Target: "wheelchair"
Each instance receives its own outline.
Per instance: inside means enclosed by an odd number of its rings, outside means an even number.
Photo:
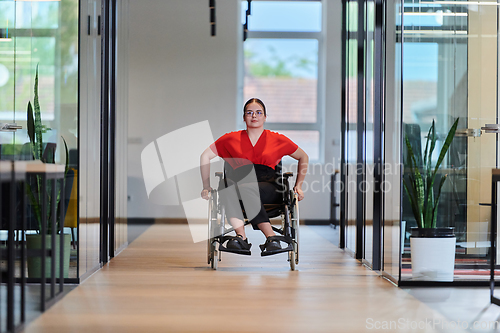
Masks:
[[[281,217],[281,227],[272,226],[273,230],[278,234],[274,238],[287,244],[287,248],[282,248],[278,253],[288,252],[288,259],[291,270],[295,270],[296,266],[299,262],[299,214],[298,199],[289,183],[289,177],[293,176],[293,172],[281,173],[281,161],[275,169],[277,177],[279,177],[278,184],[282,185],[282,202],[273,204],[263,204],[269,218]],[[208,231],[208,244],[207,251],[208,263],[212,269],[217,270],[222,252],[233,252],[228,250],[222,245],[228,240],[233,237],[226,235],[235,230],[226,220],[227,219],[224,204],[221,202],[218,190],[212,188],[209,200]],[[225,172],[216,172],[215,174],[219,179],[219,183],[223,182],[225,177]],[[244,217],[244,226],[251,224],[242,208]],[[261,256],[271,255],[262,251]],[[263,250],[263,244],[260,249]]]

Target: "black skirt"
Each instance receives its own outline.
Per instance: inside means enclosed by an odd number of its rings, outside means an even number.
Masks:
[[[269,222],[269,217],[264,207],[264,204],[275,204],[283,202],[283,192],[280,185],[276,182],[277,176],[275,170],[267,166],[263,165],[254,164],[233,169],[226,163],[225,172],[226,178],[221,180],[219,187],[220,198],[226,209],[226,218],[237,218],[241,220],[248,219],[252,225],[254,230],[258,230],[258,224],[266,222]]]

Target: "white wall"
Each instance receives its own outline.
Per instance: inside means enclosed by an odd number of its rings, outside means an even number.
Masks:
[[[240,19],[240,2],[235,0],[217,0],[217,37],[210,37],[208,1],[192,0],[145,0],[130,2],[129,111],[129,140],[128,191],[130,199],[128,209],[129,217],[184,217],[182,206],[159,206],[148,201],[142,175],[140,157],[141,152],[150,142],[167,133],[200,121],[209,120],[214,139],[229,131],[237,130],[236,125],[242,105],[241,97],[242,93],[241,64],[237,61],[241,58],[242,38]],[[327,15],[331,18],[325,26],[326,43],[324,48],[326,91],[324,100],[326,113],[325,130],[325,163],[340,162],[340,127],[341,5],[339,1],[323,0]],[[301,218],[316,219],[329,219],[330,192],[307,191],[305,200],[301,204]],[[316,172],[305,179],[310,183],[317,181],[315,188],[322,188],[324,183],[329,183],[330,176],[324,174],[324,168],[315,167]]]
[[[143,0],[130,2],[129,87],[129,170],[128,191],[130,199],[128,209],[129,217],[183,217],[182,206],[159,206],[148,201],[141,171],[140,156],[142,149],[149,143],[163,135],[180,128],[204,120],[209,120],[214,138],[235,129],[238,88],[237,75],[238,44],[241,36],[239,1],[231,0],[217,0],[217,36],[211,38],[210,33],[208,1],[190,0]]]
[[[300,206],[300,217],[310,219],[328,219],[330,215],[330,175],[335,168],[340,169],[341,143],[341,21],[342,8],[339,0],[323,0],[323,21],[324,41],[323,54],[325,67],[322,73],[325,84],[325,88],[323,101],[324,105],[324,163],[320,165],[311,164],[306,179],[309,187],[305,193],[306,197]],[[337,193],[337,202],[341,194]],[[337,175],[337,183],[341,175]]]

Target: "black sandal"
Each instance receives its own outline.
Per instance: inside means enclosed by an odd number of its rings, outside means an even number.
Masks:
[[[251,255],[250,249],[253,244],[248,243],[248,238],[244,240],[240,234],[236,236],[226,236],[222,237],[219,248],[219,250],[225,252],[229,252],[244,255]],[[227,240],[226,246],[222,245]]]
[[[283,236],[279,235],[274,235],[276,236],[271,236],[267,237],[266,242],[263,244],[259,245],[260,248],[262,252],[261,251],[261,256],[265,256],[272,255],[285,252],[293,251],[292,242],[292,240],[288,237]],[[281,240],[289,245],[285,248],[282,248],[280,242]]]

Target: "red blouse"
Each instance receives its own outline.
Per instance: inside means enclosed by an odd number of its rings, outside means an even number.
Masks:
[[[227,133],[214,142],[210,147],[213,152],[218,156],[224,159],[235,169],[238,167],[248,164],[245,160],[249,161],[254,164],[259,164],[268,166],[274,169],[284,155],[291,155],[297,150],[298,146],[292,141],[284,135],[265,129],[254,146],[252,144],[245,129],[240,131]]]

